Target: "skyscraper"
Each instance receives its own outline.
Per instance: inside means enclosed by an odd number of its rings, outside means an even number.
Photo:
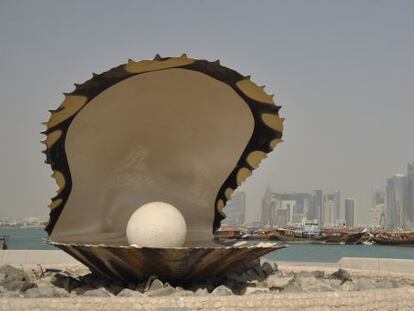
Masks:
[[[324,195],[323,198],[323,218],[322,216],[323,222],[321,222],[325,225],[335,225],[338,220],[344,220],[341,211],[340,196],[340,192],[338,189],[337,191],[330,193]]]
[[[336,222],[338,220],[343,219],[343,216],[341,212],[341,204],[340,191],[338,190],[333,193],[334,195],[334,200],[335,204],[334,211],[334,222]]]
[[[242,226],[245,222],[245,193],[243,192],[237,192],[232,195],[231,200],[227,201],[226,205],[224,209],[224,213],[226,214],[226,218],[223,221],[224,224],[226,224],[234,226]]]
[[[370,221],[370,225],[374,227],[384,227],[385,225],[385,217],[386,219],[385,210],[385,194],[383,190],[377,190],[372,193],[372,202],[370,210],[369,208]]]
[[[312,196],[308,193],[297,193],[293,192],[281,193],[277,193],[271,192],[270,188],[267,188],[264,198],[262,200],[262,206],[261,223],[265,226],[279,226],[289,224],[300,223],[304,217],[305,219],[311,209]]]
[[[355,225],[355,200],[351,198],[346,198],[345,201],[345,216],[346,226],[349,227],[354,227]]]
[[[389,228],[405,227],[407,222],[408,210],[408,180],[407,176],[401,174],[397,174],[387,179],[386,186],[386,227]]]
[[[407,164],[407,186],[408,194],[407,215],[411,225],[414,225],[414,162],[412,162]]]
[[[335,213],[335,195],[331,193],[330,194],[326,194],[324,195],[323,204],[324,202],[323,209],[323,224],[326,226],[333,226],[335,223],[335,217],[334,219]]]
[[[323,225],[323,194],[322,190],[314,190],[311,195],[311,199],[310,208],[307,217],[310,220],[317,219],[319,225]]]
[[[273,226],[274,224],[274,202],[272,205],[272,191],[269,186],[268,188],[267,186],[266,191],[264,197],[262,200],[261,222],[262,225],[267,226],[265,225]]]

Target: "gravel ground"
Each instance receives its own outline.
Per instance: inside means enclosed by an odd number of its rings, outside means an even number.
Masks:
[[[127,287],[111,282],[107,283],[91,275],[86,267],[78,265],[60,267],[63,272],[49,272],[39,276],[39,266],[14,267],[6,266],[0,267],[0,310],[147,310],[273,310],[414,310],[414,274],[404,274],[392,272],[360,270],[345,270],[332,267],[290,266],[284,265],[279,267],[273,262],[263,262],[255,261],[238,271],[233,271],[222,277],[185,287],[174,287],[153,277],[142,283]]]
[[[28,310],[32,311],[43,310],[161,310],[250,310],[351,310],[414,310],[414,288],[410,288],[380,289],[367,291],[339,292],[327,292],[279,294],[259,294],[252,296],[223,296],[183,297],[163,297],[155,298],[143,297],[125,298],[115,297],[105,298],[91,297],[22,299],[16,298],[4,298],[0,300],[0,310]]]

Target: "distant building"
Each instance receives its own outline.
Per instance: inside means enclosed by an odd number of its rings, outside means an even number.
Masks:
[[[346,226],[349,227],[354,227],[355,225],[355,200],[351,198],[346,198],[345,201],[345,218]]]
[[[405,228],[407,222],[408,210],[408,180],[407,176],[401,174],[397,174],[387,179],[386,184],[386,227],[391,229],[392,228]]]
[[[236,192],[232,195],[231,200],[227,201],[226,205],[224,209],[224,213],[226,214],[226,218],[222,221],[224,225],[225,224],[233,226],[242,226],[245,222],[245,210],[246,212],[245,205],[245,193],[243,192]]]
[[[382,190],[377,190],[373,192],[372,197],[372,202],[371,207],[369,210],[369,222],[371,226],[376,227],[384,227],[385,225],[385,192]]]
[[[340,191],[334,191],[336,192],[325,194],[323,197],[323,219],[322,223],[327,226],[335,226],[337,220],[343,220],[343,218],[341,214],[340,195]]]
[[[407,215],[411,225],[414,225],[414,162],[412,162],[407,164],[407,188],[408,193],[407,194],[408,198],[407,207]]]
[[[323,194],[322,190],[314,190],[311,194],[310,201],[310,205],[307,216],[305,217],[309,220],[314,220],[316,219],[319,225],[323,225]]]
[[[262,201],[262,216],[261,214],[262,225],[267,226],[280,226],[301,223],[303,218],[306,218],[311,205],[312,197],[309,193],[273,193],[270,188],[267,188],[265,195]]]
[[[269,226],[273,227],[275,215],[274,214],[274,201],[272,204],[272,190],[268,187],[267,186],[266,191],[264,197],[262,200],[261,222],[262,226]]]
[[[334,216],[334,221],[343,219],[343,216],[341,210],[341,202],[340,191],[338,190],[333,193],[334,197],[335,206],[334,209],[334,213],[333,218]]]

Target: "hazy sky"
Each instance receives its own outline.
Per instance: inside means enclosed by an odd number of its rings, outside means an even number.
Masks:
[[[277,103],[282,105],[281,114],[286,117],[284,141],[268,158],[243,187],[247,192],[248,220],[259,218],[260,200],[267,184],[277,191],[302,191],[339,189],[346,195],[357,199],[357,217],[366,222],[371,189],[384,186],[386,176],[405,171],[407,161],[414,161],[414,1],[124,1],[0,1],[0,217],[47,216],[47,206],[56,188],[49,167],[43,163],[41,139],[42,122],[48,119],[48,109],[55,109],[63,99],[62,92],[73,91],[73,82],[80,83],[90,78],[92,72],[102,72],[131,58],[136,60],[152,58],[156,53],[166,56],[175,56],[184,52],[192,57],[213,60],[220,59],[222,64],[252,76],[257,83],[267,85],[266,91],[276,94]]]

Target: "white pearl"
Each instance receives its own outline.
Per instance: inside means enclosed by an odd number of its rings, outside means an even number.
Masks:
[[[151,202],[139,207],[131,216],[127,224],[126,232],[127,240],[130,245],[136,245],[142,247],[179,247],[184,244],[186,237],[187,230],[185,220],[179,210],[170,204],[162,202]]]

